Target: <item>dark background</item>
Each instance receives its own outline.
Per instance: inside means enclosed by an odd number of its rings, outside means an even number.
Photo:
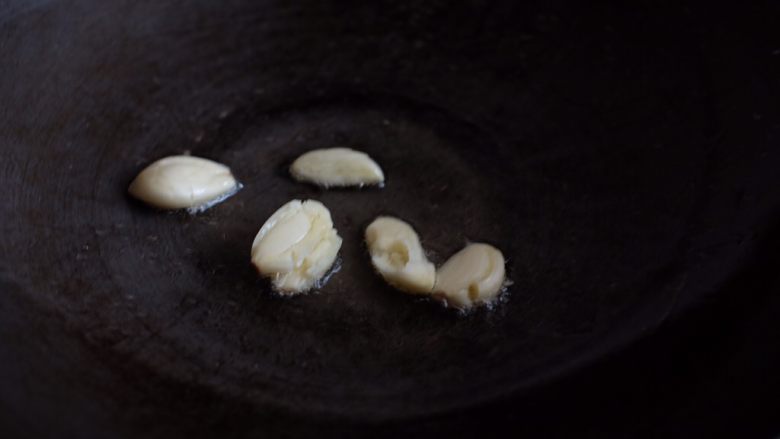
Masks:
[[[571,2],[298,2],[291,6],[273,2],[230,2],[217,6],[202,2],[137,2],[35,1],[0,3],[0,138],[5,152],[0,170],[9,200],[3,203],[0,266],[0,426],[4,437],[349,436],[395,437],[440,434],[468,437],[504,432],[532,437],[777,437],[780,433],[780,323],[780,219],[778,155],[780,151],[780,13],[775,1],[723,6],[702,2],[640,2],[624,5],[588,5]],[[283,43],[268,54],[290,71],[288,77],[269,75],[280,85],[255,92],[287,99],[358,89],[379,78],[376,89],[412,91],[417,98],[474,118],[468,121],[542,150],[548,139],[576,142],[580,138],[668,147],[668,163],[660,151],[639,171],[672,169],[668,179],[647,180],[665,194],[676,189],[672,181],[689,181],[675,173],[702,151],[710,151],[709,166],[690,178],[718,189],[724,200],[698,200],[686,185],[678,196],[698,218],[683,241],[687,258],[715,262],[697,275],[719,280],[710,284],[693,275],[683,292],[668,301],[622,343],[593,341],[593,346],[609,346],[610,352],[594,348],[586,361],[579,354],[555,374],[479,404],[461,406],[442,413],[383,417],[332,416],[268,408],[138,366],[112,346],[136,328],[95,293],[79,301],[79,293],[100,289],[100,284],[77,279],[65,286],[49,284],[48,270],[59,273],[93,256],[87,246],[61,266],[50,265],[49,243],[64,239],[57,234],[95,225],[38,208],[68,191],[44,182],[47,172],[60,176],[42,160],[73,165],[93,193],[74,199],[69,211],[88,210],[114,190],[90,179],[94,163],[73,161],[61,139],[122,138],[147,121],[133,110],[156,111],[157,120],[146,132],[160,150],[172,151],[186,136],[192,144],[241,141],[239,128],[264,108],[205,108],[202,120],[228,120],[214,129],[198,120],[179,120],[156,103],[176,103],[188,84],[203,80],[212,85],[198,99],[215,102],[244,66],[221,54],[209,40],[254,25]],[[89,73],[124,85],[123,89],[94,89],[73,70],[46,67],[90,58],[92,50],[96,57],[119,55]],[[366,74],[340,78],[323,63],[315,76],[323,82],[304,84],[306,63],[327,52],[343,67],[358,60]],[[102,132],[100,115],[93,112],[107,102],[123,102],[105,117],[128,119]],[[37,304],[45,292],[67,295],[65,311]],[[466,139],[475,134],[420,110],[418,114]],[[592,311],[585,301],[556,314],[579,324],[577,310]],[[420,308],[393,297],[382,299],[417,316]],[[101,34],[138,36],[139,45],[99,38]],[[238,37],[232,43],[239,61],[253,56]],[[158,44],[169,55],[152,63],[145,54]],[[343,114],[326,106],[310,123]],[[24,151],[25,143],[43,145],[34,161]],[[157,219],[128,202],[141,223]],[[179,39],[204,52],[176,52]],[[569,169],[549,168],[548,172],[578,172],[576,155]],[[358,96],[345,105],[361,108],[369,98]],[[86,311],[91,328],[70,317]],[[612,154],[602,162],[609,171],[619,162]],[[666,217],[660,215],[646,222],[661,229]],[[301,47],[331,48],[344,50],[300,52]],[[116,158],[138,160],[140,156],[115,151]],[[329,32],[344,38],[325,41],[316,38]],[[136,169],[121,169],[117,175],[129,178]],[[433,237],[437,223],[421,225]],[[505,309],[524,304],[519,294]],[[487,80],[506,88],[479,87]],[[445,66],[460,82],[440,73]],[[608,259],[610,246],[595,253]],[[149,71],[161,72],[161,77],[141,76]],[[39,224],[54,224],[30,234]]]

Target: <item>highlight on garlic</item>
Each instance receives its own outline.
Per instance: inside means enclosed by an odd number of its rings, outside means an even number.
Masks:
[[[471,243],[455,254],[437,270],[435,285],[433,289],[434,295],[445,299],[448,305],[464,309],[477,305],[489,303],[498,297],[505,280],[505,260],[501,251],[490,245],[482,243]]]
[[[294,294],[306,291],[316,286],[333,265],[343,241],[334,227],[329,210],[320,202],[313,200],[292,200],[281,207],[265,222],[254,239],[251,251],[251,260],[261,275],[270,278],[275,288],[282,294]]]
[[[372,263],[378,273],[390,284],[399,289],[409,293],[426,294],[431,292],[435,282],[435,266],[426,258],[417,234],[409,224],[397,218],[383,216],[375,219],[366,229],[365,238],[371,257]]]
[[[239,184],[227,166],[208,159],[184,155],[166,157],[154,162],[141,171],[129,186],[128,191],[132,196],[152,206],[162,209],[177,209],[207,207],[225,199],[234,193],[239,189]]]
[[[330,148],[326,149],[318,149],[307,152],[296,159],[290,167],[290,173],[297,180],[312,183],[325,187],[334,187],[376,185],[384,183],[384,173],[378,164],[365,153],[347,148]]]

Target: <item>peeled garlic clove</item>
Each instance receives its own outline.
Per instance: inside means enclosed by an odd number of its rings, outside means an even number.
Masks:
[[[335,229],[329,211],[322,203],[312,200],[292,200],[281,207],[266,221],[257,234],[252,245],[251,260],[261,274],[271,279],[276,289],[284,294],[294,294],[311,289],[327,272],[334,262],[343,241]]]
[[[227,166],[204,158],[182,155],[167,157],[156,161],[141,171],[129,186],[128,191],[132,196],[148,204],[163,209],[174,209],[191,208],[207,204],[228,195],[237,189],[238,183]]]
[[[502,253],[494,247],[487,244],[475,243],[468,245],[449,259],[437,272],[434,294],[443,296],[449,304],[459,308],[468,308],[477,304],[487,303],[496,298],[500,291],[505,279],[505,261]]]
[[[378,217],[366,229],[365,236],[373,266],[386,281],[397,288],[410,293],[428,293],[432,290],[435,280],[435,266],[427,260],[420,243],[418,235],[410,225],[403,221],[392,217]]]
[[[359,186],[380,184],[384,182],[384,173],[377,163],[364,153],[347,148],[330,148],[310,151],[302,155],[294,161],[290,168],[290,172],[295,179],[316,184],[324,187],[337,186]]]

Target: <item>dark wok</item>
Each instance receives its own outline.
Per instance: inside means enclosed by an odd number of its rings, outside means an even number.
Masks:
[[[2,406],[20,429],[46,435],[58,431],[164,435],[180,432],[317,432],[317,422],[376,425],[461,416],[476,406],[514,399],[640,338],[721,287],[751,263],[780,199],[777,189],[778,149],[768,127],[777,121],[777,68],[743,48],[753,43],[733,29],[763,29],[759,12],[725,30],[712,23],[727,14],[690,6],[605,8],[555,2],[491,2],[273,2],[75,1],[10,2],[0,6],[0,178],[5,196],[0,208],[0,290]],[[463,316],[392,291],[373,273],[362,243],[363,228],[375,215],[395,214],[413,223],[438,264],[470,239],[496,243],[509,258],[510,295],[497,309]],[[275,298],[249,265],[249,245],[262,222],[290,198],[316,198],[330,207],[343,240],[342,268],[319,293],[291,299]],[[126,186],[150,160],[185,151],[227,163],[246,187],[234,197],[201,215],[158,213],[126,197]],[[289,180],[285,166],[304,150],[339,145],[358,147],[378,159],[389,178],[385,189],[324,191]]]

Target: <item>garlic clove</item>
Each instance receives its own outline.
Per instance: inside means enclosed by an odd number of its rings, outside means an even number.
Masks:
[[[384,182],[384,173],[377,163],[366,154],[349,148],[330,148],[310,151],[297,158],[290,167],[290,172],[296,180],[313,183],[325,187],[359,186],[380,184]]]

